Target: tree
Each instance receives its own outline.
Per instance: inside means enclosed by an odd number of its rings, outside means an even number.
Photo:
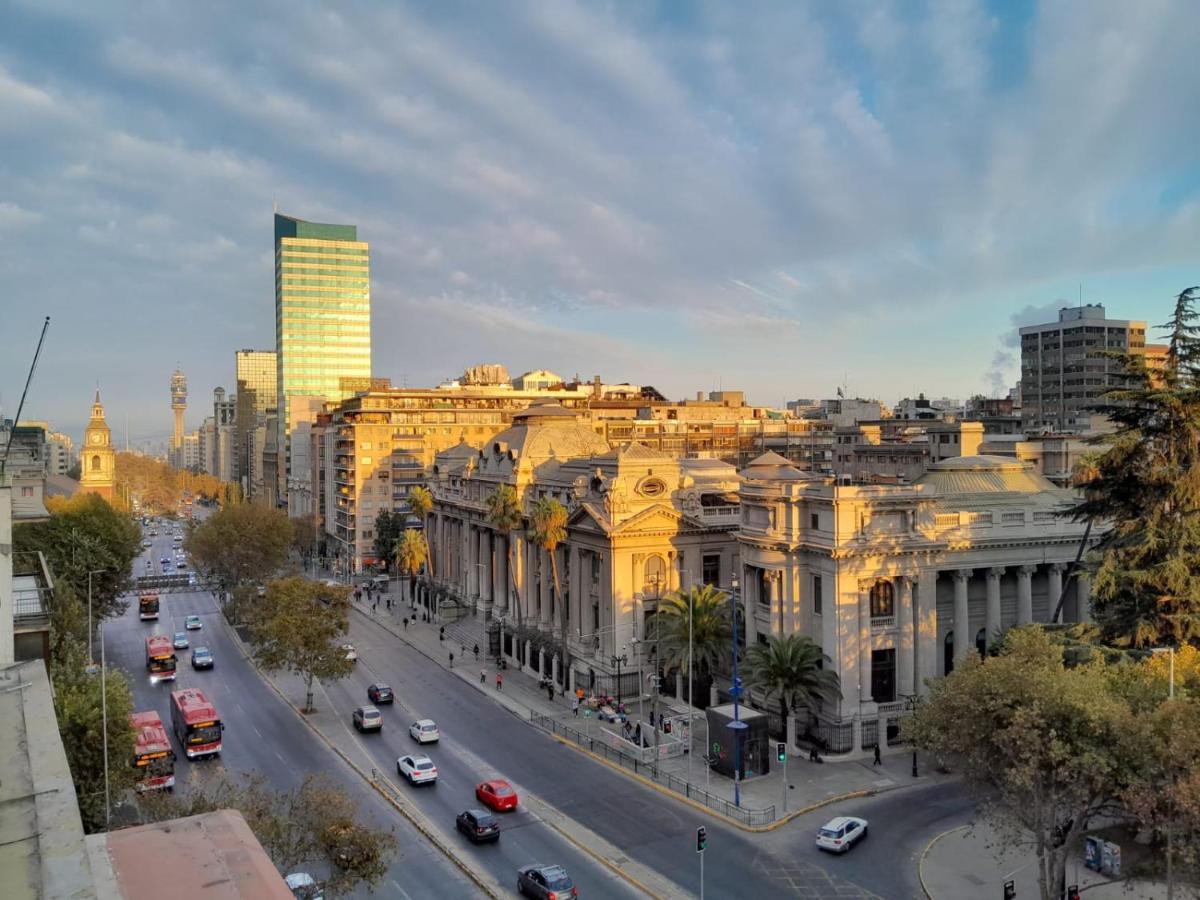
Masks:
[[[1064,877],[1067,854],[1096,819],[1113,811],[1134,761],[1128,757],[1140,743],[1126,740],[1136,729],[1136,719],[1122,700],[1107,688],[1106,664],[1099,660],[1071,667],[1064,666],[1061,646],[1039,628],[1018,628],[1008,631],[996,654],[981,660],[972,654],[947,677],[930,682],[930,695],[904,727],[915,746],[946,759],[964,778],[982,788],[990,817],[1003,832],[1033,835],[1039,867],[1038,876],[1042,900],[1056,900]]]
[[[111,506],[107,501],[95,494],[81,494],[69,499],[52,498],[46,503],[51,516],[43,521],[17,524],[13,530],[13,551],[20,556],[42,551],[54,575],[56,587],[66,585],[86,604],[90,571],[93,615],[96,622],[123,613],[129,604],[119,596],[130,588],[132,562],[141,551],[141,536],[138,526]]]
[[[425,486],[419,485],[410,489],[407,498],[410,514],[418,519],[421,523],[423,528],[427,528],[427,519],[433,507],[433,497],[431,491]],[[431,587],[434,579],[434,561],[431,553],[427,553],[426,579],[427,587]],[[402,519],[398,525],[403,527]],[[399,527],[396,532],[399,538]]]
[[[296,518],[292,520],[293,528],[293,547],[302,560],[306,562],[312,558],[316,550],[316,516],[310,513]]]
[[[340,648],[341,640],[348,628],[348,587],[332,586],[298,577],[291,577],[270,582],[263,598],[250,622],[251,650],[256,663],[267,671],[289,670],[302,678],[306,688],[305,712],[313,712],[313,680],[341,678],[353,671],[354,664]]]
[[[689,672],[689,615],[691,622],[691,657],[696,670],[710,678],[717,664],[731,649],[732,626],[729,594],[709,584],[669,594],[661,600],[653,621],[654,632],[658,639],[658,660],[664,671],[678,669],[686,677]]]
[[[409,584],[408,588],[410,602],[413,597],[413,584],[417,575],[429,559],[429,549],[423,533],[415,529],[406,529],[400,539],[395,543],[394,550],[395,559],[398,570],[409,577]]]
[[[390,566],[395,546],[400,537],[403,530],[403,517],[386,510],[382,510],[376,517],[374,524],[373,550],[376,558],[382,561],[386,568]]]
[[[773,696],[779,700],[781,714],[785,725],[796,708],[803,707],[815,714],[822,703],[834,701],[841,696],[839,677],[836,672],[822,668],[823,663],[829,659],[809,636],[791,634],[783,636],[769,635],[766,644],[755,644],[748,649],[746,656],[747,686],[761,688],[768,700]]]
[[[530,539],[548,554],[551,563],[552,583],[555,601],[558,607],[560,630],[560,646],[563,684],[566,685],[570,663],[567,635],[568,616],[565,598],[562,594],[558,570],[558,547],[567,537],[567,510],[553,497],[541,497],[535,503],[530,515]]]
[[[1177,295],[1173,315],[1163,327],[1171,331],[1167,356],[1161,372],[1148,372],[1141,354],[1116,355],[1124,370],[1124,385],[1105,393],[1103,403],[1094,409],[1114,422],[1117,430],[1099,440],[1104,449],[1081,470],[1083,498],[1071,511],[1078,520],[1105,521],[1109,526],[1090,558],[1093,612],[1107,641],[1141,648],[1166,642],[1177,645],[1200,638],[1200,456],[1200,332],[1195,305],[1200,298],[1200,287],[1191,287]]]
[[[485,520],[491,528],[504,537],[509,573],[515,601],[516,626],[521,626],[521,615],[514,561],[513,532],[521,529],[524,524],[523,512],[515,489],[508,484],[499,484],[487,498]]]
[[[190,531],[183,544],[199,573],[215,581],[225,592],[243,583],[260,582],[276,573],[287,561],[293,542],[293,526],[284,513],[261,503],[242,503],[223,508]]]

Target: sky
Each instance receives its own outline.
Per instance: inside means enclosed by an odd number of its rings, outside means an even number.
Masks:
[[[1002,393],[1018,378],[1015,326],[1053,319],[1060,304],[1104,303],[1111,317],[1164,321],[1176,293],[1200,280],[1200,81],[1194,70],[1200,6],[1187,0],[1015,2],[658,2],[203,3],[0,0],[0,409],[14,415],[44,316],[53,319],[23,416],[79,431],[98,382],[115,432],[160,436],[170,429],[168,379],[178,364],[190,381],[189,429],[200,425],[216,385],[232,391],[235,349],[274,347],[272,209],[314,221],[353,223],[372,248],[373,372],[408,386],[431,386],[480,362],[652,385],[675,399],[719,388],[744,390],[756,404],[847,393],[884,399]]]

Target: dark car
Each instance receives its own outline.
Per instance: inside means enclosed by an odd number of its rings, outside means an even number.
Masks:
[[[499,840],[500,835],[500,829],[497,821],[491,813],[482,809],[467,809],[458,815],[456,819],[456,827],[474,843]]]
[[[355,709],[352,716],[352,721],[355,728],[361,732],[366,731],[381,731],[383,724],[382,716],[379,710],[373,706],[363,706]]]
[[[552,865],[532,864],[518,869],[518,893],[525,896],[546,900],[578,897],[578,891],[566,870],[560,866]]]
[[[376,683],[370,685],[367,690],[368,698],[373,704],[390,704],[394,703],[394,693],[389,685],[382,683]]]
[[[213,655],[208,647],[197,647],[193,649],[191,656],[191,664],[194,669],[211,669],[214,665]]]

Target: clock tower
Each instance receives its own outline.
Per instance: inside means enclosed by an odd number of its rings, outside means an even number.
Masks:
[[[115,455],[111,445],[111,431],[105,420],[99,389],[97,389],[91,412],[91,418],[85,430],[83,445],[81,449],[81,468],[80,491],[94,493],[112,501],[114,493]]]

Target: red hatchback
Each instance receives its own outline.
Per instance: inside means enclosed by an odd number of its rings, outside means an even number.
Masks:
[[[505,780],[490,780],[478,784],[475,791],[477,799],[494,811],[499,812],[517,809],[518,803],[518,795],[511,785]]]

